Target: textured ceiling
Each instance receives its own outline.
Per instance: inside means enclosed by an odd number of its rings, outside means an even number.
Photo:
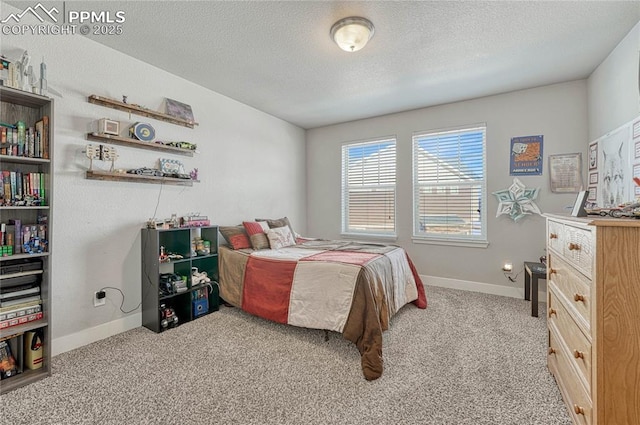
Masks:
[[[125,11],[124,34],[119,36],[92,36],[94,40],[234,99],[304,128],[310,128],[521,89],[588,77],[640,19],[640,2],[591,1],[413,1],[409,2],[259,1],[153,1],[67,2],[67,7]],[[375,24],[375,35],[363,50],[352,54],[340,50],[328,36],[334,21],[353,15],[366,17]]]

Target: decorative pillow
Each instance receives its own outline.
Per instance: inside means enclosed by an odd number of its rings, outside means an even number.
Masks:
[[[269,228],[267,222],[248,222],[244,221],[243,224],[245,230],[249,237],[253,249],[257,250],[266,249],[270,248],[269,241],[265,233]]]
[[[292,235],[295,235],[296,233],[293,228],[287,216],[279,219],[256,219],[257,222],[267,222],[268,225],[271,229],[285,226],[289,227],[290,230]]]
[[[222,226],[218,229],[225,239],[234,250],[246,248],[251,248],[251,244],[248,236],[245,229],[242,225],[236,226]]]
[[[270,245],[272,249],[279,249],[288,246],[295,245],[296,243],[290,229],[286,226],[281,227],[269,229],[266,234],[268,238]]]

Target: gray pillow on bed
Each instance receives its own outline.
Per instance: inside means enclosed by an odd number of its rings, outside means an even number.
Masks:
[[[293,228],[287,216],[282,218],[276,219],[255,219],[255,221],[266,221],[270,228],[272,229],[281,227],[288,226],[294,238],[296,238],[296,233]]]

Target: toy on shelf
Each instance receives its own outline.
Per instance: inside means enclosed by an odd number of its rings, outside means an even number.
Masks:
[[[90,160],[90,165],[89,170],[92,170],[93,160],[111,161],[110,171],[113,172],[114,170],[115,161],[118,157],[117,150],[113,147],[109,147],[101,144],[97,146],[90,144],[88,144],[85,149],[86,155]]]

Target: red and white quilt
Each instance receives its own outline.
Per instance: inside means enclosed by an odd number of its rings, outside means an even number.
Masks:
[[[408,256],[402,248],[393,245],[367,244],[344,241],[314,241],[274,250],[246,251],[233,251],[224,247],[220,248],[220,295],[225,301],[254,315],[280,323],[303,327],[330,330],[342,333],[345,338],[355,343],[362,355],[362,368],[366,379],[375,379],[382,375],[382,332],[388,328],[390,318],[406,304],[413,302],[418,308],[426,308],[427,303],[423,285]]]

